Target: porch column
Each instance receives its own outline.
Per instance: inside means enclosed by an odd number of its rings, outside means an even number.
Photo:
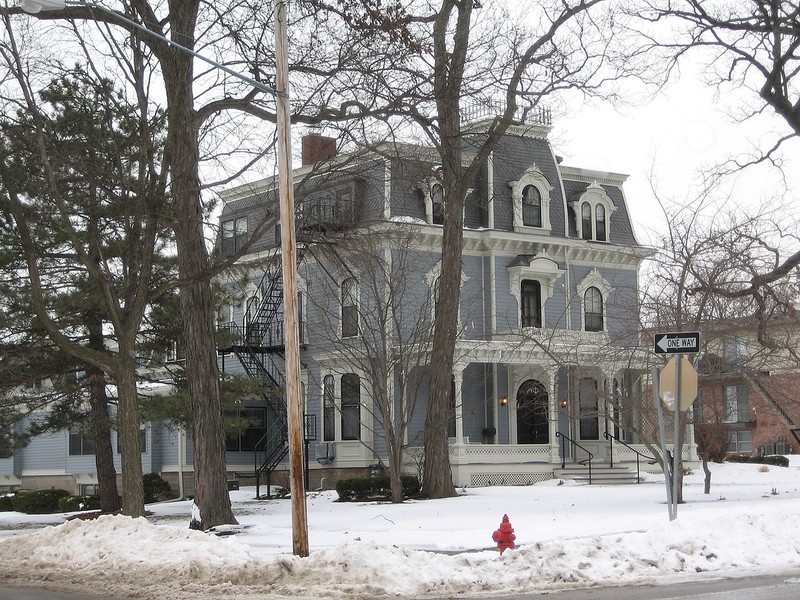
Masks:
[[[548,409],[549,419],[549,428],[550,462],[555,463],[560,462],[559,439],[555,436],[558,429],[560,404],[557,395],[557,388],[558,366],[553,366],[549,371]]]
[[[462,396],[463,380],[463,371],[465,365],[455,363],[453,371],[455,394],[455,424],[456,444],[460,445],[464,443],[463,428],[463,400]]]

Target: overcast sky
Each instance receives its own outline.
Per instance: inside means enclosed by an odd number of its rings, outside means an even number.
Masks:
[[[659,189],[663,195],[679,200],[690,197],[703,167],[720,163],[731,156],[739,156],[750,151],[756,145],[768,149],[776,138],[788,132],[788,127],[779,119],[770,114],[743,124],[736,122],[735,115],[746,102],[754,102],[752,94],[743,92],[718,95],[715,90],[702,83],[698,73],[684,69],[682,80],[669,85],[660,96],[639,106],[626,106],[616,110],[608,105],[579,105],[568,117],[560,117],[554,124],[553,140],[566,165],[629,174],[626,193],[640,241],[647,242],[646,230],[652,226],[657,214],[659,222],[663,222],[650,185],[650,172],[654,173]],[[772,169],[755,167],[727,180],[734,201],[746,204],[760,203],[783,192],[780,175]],[[782,155],[786,161],[783,171],[794,191],[785,198],[796,198],[800,185],[800,164],[790,156],[800,154],[800,143],[796,140],[785,146]]]

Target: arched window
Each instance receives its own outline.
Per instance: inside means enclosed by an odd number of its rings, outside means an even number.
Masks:
[[[358,306],[357,302],[358,298],[357,283],[354,278],[347,278],[342,281],[341,288],[341,333],[342,337],[352,337],[358,335],[359,325]]]
[[[323,441],[335,441],[335,391],[334,387],[335,383],[333,375],[328,374],[324,377],[323,382]]]
[[[444,221],[444,192],[442,184],[434,184],[431,189],[432,217],[432,223],[435,224],[442,225]]]
[[[587,202],[581,203],[581,226],[582,238],[586,240],[591,240],[593,232],[592,225],[592,206]]]
[[[603,299],[602,294],[597,287],[592,286],[587,289],[584,294],[584,325],[586,331],[603,331]]]
[[[341,383],[341,432],[342,440],[356,440],[360,439],[360,379],[358,375],[350,373],[342,376]]]
[[[522,280],[520,288],[521,320],[522,327],[533,327],[540,328],[542,325],[541,285],[539,281],[533,280]]]
[[[614,202],[603,187],[594,181],[579,198],[569,201],[576,218],[575,226],[579,237],[585,240],[592,240],[606,242],[610,239],[610,216],[617,210]]]
[[[522,211],[523,225],[527,226],[538,227],[542,227],[542,197],[541,193],[535,185],[528,185],[523,189],[522,198]]]
[[[595,207],[595,222],[596,226],[595,230],[596,236],[595,240],[602,241],[607,241],[606,230],[606,226],[605,207],[601,204],[597,204]]]

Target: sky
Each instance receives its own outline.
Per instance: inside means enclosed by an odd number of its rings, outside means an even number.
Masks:
[[[648,475],[642,484],[612,486],[584,485],[558,479],[531,486],[459,489],[458,498],[410,501],[396,505],[375,502],[339,503],[334,491],[310,492],[307,499],[309,558],[292,555],[291,504],[287,499],[255,500],[253,487],[230,492],[240,526],[222,529],[230,536],[188,530],[191,502],[179,501],[149,505],[150,517],[103,516],[95,520],[67,520],[68,514],[34,516],[11,512],[0,513],[0,583],[161,600],[220,598],[227,600],[335,599],[491,597],[492,593],[545,592],[591,586],[673,583],[689,580],[779,574],[798,591],[786,597],[800,597],[800,456],[792,456],[789,468],[748,464],[712,465],[712,493],[703,495],[703,474],[699,468],[686,477],[684,498],[674,521],[669,521],[663,476]],[[506,513],[514,530],[516,547],[500,553],[491,537]]]
[[[632,93],[630,103],[616,108],[607,103],[586,103],[576,99],[568,101],[569,111],[555,121],[551,137],[558,153],[564,156],[566,165],[627,174],[629,178],[624,186],[635,229],[643,244],[653,240],[649,232],[663,229],[665,221],[652,188],[656,187],[662,198],[682,202],[694,196],[703,173],[733,157],[741,158],[752,153],[754,148],[768,149],[780,136],[788,133],[788,126],[769,111],[743,123],[739,117],[747,104],[764,104],[747,90],[721,93],[702,82],[703,75],[699,66],[684,65],[680,79],[673,81],[660,93],[648,99]],[[800,140],[787,142],[781,156],[786,161],[783,175],[766,166],[751,167],[727,178],[716,197],[727,198],[732,205],[754,206],[781,197],[793,202],[800,191],[800,164],[796,158],[800,153]],[[784,180],[791,190],[785,194]]]

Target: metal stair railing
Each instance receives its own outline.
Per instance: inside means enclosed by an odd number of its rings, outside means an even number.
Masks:
[[[609,449],[610,465],[613,469],[613,441],[616,441],[624,446],[636,454],[637,472],[637,483],[641,483],[640,476],[640,457],[646,459],[650,465],[658,462],[656,458],[651,456],[646,455],[640,452],[613,434],[609,434],[606,430],[603,435],[605,439],[609,440]]]
[[[570,438],[570,437],[557,431],[555,436],[562,438],[561,445],[561,455],[562,459],[561,466],[562,470],[566,465],[565,444],[565,440],[569,442],[572,445],[584,451],[588,455],[588,459],[584,461],[578,461],[582,464],[588,464],[588,469],[589,483],[591,486],[592,480],[592,466],[593,454],[586,448]]]
[[[282,321],[277,318],[281,313],[280,308],[283,303],[283,271],[281,262],[277,261],[270,268],[266,269],[258,286],[259,294],[250,298],[245,307],[245,319],[243,323],[243,328],[251,345],[273,347],[282,346],[284,342],[284,331]],[[297,265],[299,266],[303,259],[306,249],[306,245],[297,245]]]

